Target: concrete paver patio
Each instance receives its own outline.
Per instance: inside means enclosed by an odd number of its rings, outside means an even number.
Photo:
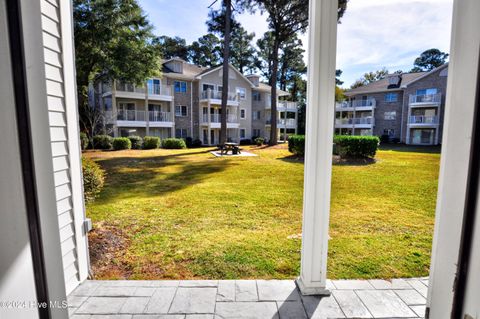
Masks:
[[[144,281],[127,280],[109,281],[86,281],[70,294],[68,300],[70,317],[74,319],[93,319],[97,318],[126,319],[218,319],[236,318],[267,319],[273,318],[285,319],[370,318],[423,318],[425,313],[426,293],[428,286],[428,278],[410,278],[389,280],[328,280],[328,286],[332,293],[330,297],[302,296],[298,290],[293,280],[198,280],[172,281],[160,280]]]

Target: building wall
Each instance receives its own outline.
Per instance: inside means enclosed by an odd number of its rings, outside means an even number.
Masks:
[[[448,67],[446,68],[442,68],[433,72],[429,74],[425,77],[413,83],[407,87],[404,91],[404,96],[403,98],[405,102],[403,109],[403,125],[402,142],[406,142],[406,138],[408,115],[409,95],[415,95],[417,90],[420,89],[437,88],[439,94],[441,92],[441,102],[439,116],[439,143],[443,142],[442,141],[443,129],[444,118],[445,102],[447,83]]]
[[[266,107],[267,99],[270,95],[264,92],[259,92],[261,100],[257,101],[253,100],[253,96],[252,99],[252,135],[253,133],[253,129],[259,129],[260,131],[260,136],[265,138],[266,136],[267,138],[265,126],[266,122]],[[253,113],[259,111],[260,111],[260,117],[256,120],[253,119]]]
[[[174,97],[174,108],[172,111],[174,115],[175,127],[177,129],[187,129],[187,136],[193,137],[193,130],[192,125],[193,121],[192,93],[193,95],[192,88],[193,90],[192,81],[185,81],[181,80],[182,82],[186,82],[187,91],[184,93],[179,92],[175,92],[174,83],[176,81],[181,81],[170,78],[167,78],[167,84],[171,86]],[[175,116],[175,106],[187,106],[187,116]]]

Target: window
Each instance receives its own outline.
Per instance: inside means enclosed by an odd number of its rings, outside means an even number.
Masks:
[[[253,100],[256,101],[261,101],[261,93],[257,91],[253,91],[252,96],[253,96]]]
[[[387,120],[395,120],[396,118],[396,111],[393,111],[389,112],[385,112],[384,115],[384,119]]]
[[[224,91],[223,90],[223,86],[219,85],[217,87],[217,91],[220,92]]]
[[[159,79],[149,79],[147,82],[148,89],[148,93],[152,95],[160,95],[160,85],[161,83]]]
[[[397,102],[398,100],[398,93],[389,93],[385,94],[385,102]]]
[[[243,139],[245,138],[246,134],[246,130],[242,128],[241,130],[240,128],[240,138]]]
[[[386,135],[390,137],[392,137],[396,134],[395,133],[394,129],[384,129],[384,135]]]
[[[187,83],[183,81],[175,81],[174,83],[174,87],[175,93],[186,93],[187,91]]]
[[[246,99],[246,89],[244,88],[237,87],[236,89],[236,93],[239,95],[240,99]]]
[[[253,120],[257,120],[261,119],[261,111],[254,111],[253,114]]]
[[[210,89],[212,91],[216,90],[215,89],[215,86],[210,84],[203,84],[202,88],[204,92],[205,91],[206,91]]]
[[[176,106],[175,107],[175,116],[182,117],[186,117],[187,115],[187,106],[178,105]]]
[[[175,131],[175,137],[178,138],[186,138],[187,136],[187,129],[177,128]]]
[[[246,119],[246,111],[245,109],[241,109],[240,112],[240,118],[242,119]]]
[[[256,137],[260,137],[261,135],[261,130],[259,129],[253,129],[253,136]]]
[[[426,89],[420,89],[416,91],[416,95],[432,95],[437,94],[437,89],[435,88],[430,88]]]

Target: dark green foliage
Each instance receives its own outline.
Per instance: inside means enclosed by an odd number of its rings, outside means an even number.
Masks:
[[[167,139],[163,139],[161,143],[162,148],[167,149],[183,149],[187,147],[185,142],[183,139],[175,138],[165,138]]]
[[[129,138],[125,137],[118,137],[113,139],[113,149],[116,150],[124,150],[131,149],[132,144]]]
[[[410,72],[419,72],[430,71],[446,63],[447,57],[448,59],[449,54],[443,52],[438,49],[433,48],[423,52],[419,57],[415,59],[414,63],[414,67]]]
[[[93,201],[98,194],[102,189],[104,185],[104,177],[105,173],[104,172],[97,163],[90,159],[82,157],[83,185],[84,183],[84,198],[86,203]]]
[[[389,143],[390,142],[390,138],[389,135],[385,134],[380,137],[380,142],[383,144]]]
[[[299,156],[304,156],[305,152],[305,136],[303,135],[290,135],[288,139],[288,148],[290,152],[295,154]]]
[[[334,142],[338,151],[339,155],[343,158],[362,158],[375,157],[378,146],[380,141],[378,137],[374,136],[358,136],[338,135],[334,137]]]
[[[109,150],[112,148],[113,139],[111,136],[107,135],[95,135],[93,139],[93,147],[94,149]]]
[[[86,150],[88,148],[89,142],[88,136],[84,132],[80,132],[80,140],[81,148],[82,150]]]
[[[180,58],[184,60],[188,60],[188,47],[186,43],[186,40],[177,36],[173,37],[168,36],[164,35],[156,38],[153,43],[158,45],[162,58],[165,59],[176,58],[174,57]]]
[[[191,147],[193,148],[200,147],[203,145],[202,141],[200,139],[197,139],[193,140]]]
[[[134,149],[141,149],[143,145],[143,139],[139,136],[129,136],[128,139],[130,140],[131,144],[131,148]]]
[[[259,146],[263,145],[265,141],[264,138],[260,137],[258,137],[254,139],[255,144],[258,146]]]
[[[156,149],[160,147],[160,139],[159,137],[149,136],[145,136],[143,142],[143,149]]]
[[[251,145],[252,143],[253,142],[249,139],[241,139],[240,141],[240,145]]]

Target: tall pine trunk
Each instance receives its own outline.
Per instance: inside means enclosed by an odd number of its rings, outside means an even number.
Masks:
[[[270,82],[271,88],[271,125],[270,138],[269,145],[273,146],[278,144],[277,125],[277,87],[278,67],[279,61],[278,57],[279,51],[279,42],[276,35],[274,43],[272,54],[272,70]]]
[[[228,94],[229,66],[230,48],[231,11],[231,0],[224,0],[225,12],[225,24],[224,47],[223,57],[222,90],[221,119],[220,140],[220,144],[224,144],[227,140],[227,110]]]

